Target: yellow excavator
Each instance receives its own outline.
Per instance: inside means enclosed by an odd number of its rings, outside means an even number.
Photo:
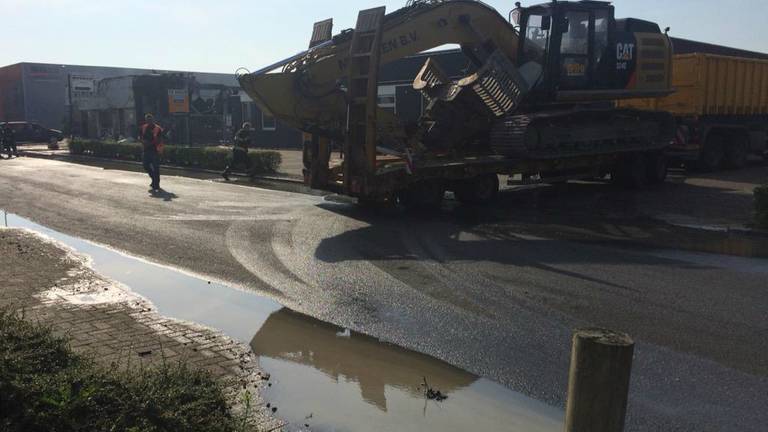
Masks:
[[[309,49],[258,71],[238,76],[241,86],[261,108],[284,123],[305,132],[305,178],[308,185],[368,200],[386,200],[419,207],[439,205],[448,189],[462,202],[477,203],[492,201],[499,189],[499,174],[514,176],[524,183],[553,182],[611,174],[613,179],[632,188],[663,181],[667,171],[664,149],[673,138],[675,122],[669,113],[616,108],[615,100],[663,96],[672,93],[671,78],[672,45],[657,24],[638,19],[615,19],[613,5],[600,1],[558,1],[527,7],[517,6],[506,18],[486,4],[471,0],[412,0],[403,8],[387,15],[384,7],[361,11],[355,28],[333,35],[333,20],[315,23]],[[414,79],[413,87],[423,95],[425,108],[419,121],[406,121],[377,105],[380,65],[447,45],[459,45],[470,66],[467,76],[454,80],[430,57]],[[331,160],[331,149],[339,148],[341,157]]]

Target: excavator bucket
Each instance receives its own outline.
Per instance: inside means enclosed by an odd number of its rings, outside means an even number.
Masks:
[[[463,101],[474,109],[478,106],[477,100],[487,110],[489,115],[500,117],[517,109],[522,99],[529,90],[528,85],[511,62],[501,53],[497,51],[492,54],[481,68],[475,73],[456,82],[449,81],[446,74],[433,59],[428,59],[415,79],[413,85],[414,89],[422,92],[430,103]],[[471,96],[461,94],[471,92]]]
[[[526,82],[509,59],[497,50],[490,57],[482,68],[473,76],[459,82],[460,86],[471,85],[473,90],[483,101],[488,108],[496,117],[500,117],[508,113],[516,111],[525,95],[529,90]]]
[[[516,69],[501,52],[495,50],[487,59],[477,72],[458,81],[451,81],[447,75],[433,59],[428,59],[415,79],[413,85],[414,89],[420,91],[427,101],[425,112],[422,120],[427,126],[423,141],[427,148],[434,150],[469,149],[487,145],[487,139],[483,138],[493,119],[515,112],[529,90],[529,86]]]

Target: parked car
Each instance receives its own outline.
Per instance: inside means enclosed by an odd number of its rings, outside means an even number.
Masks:
[[[19,121],[13,121],[0,123],[0,127],[5,127],[6,123],[14,131],[16,143],[28,142],[41,143],[48,143],[50,148],[58,148],[58,142],[64,139],[64,135],[61,130],[50,129],[33,122]]]

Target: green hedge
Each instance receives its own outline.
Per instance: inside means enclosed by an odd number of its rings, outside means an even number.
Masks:
[[[232,156],[232,149],[219,147],[205,147],[197,148],[166,145],[162,157],[162,164],[186,167],[192,167],[215,170],[223,170]],[[142,145],[138,143],[122,143],[88,140],[74,140],[69,145],[70,153],[74,155],[86,155],[120,160],[135,161],[142,161]],[[255,175],[276,172],[282,162],[281,153],[274,151],[257,151],[249,151],[249,156],[251,160],[251,175]]]
[[[756,188],[754,192],[755,200],[756,218],[756,222],[759,227],[768,229],[768,185],[767,185]]]

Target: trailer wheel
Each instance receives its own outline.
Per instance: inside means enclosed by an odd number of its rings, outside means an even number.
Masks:
[[[648,182],[648,173],[645,155],[641,154],[626,154],[617,161],[612,174],[612,179],[614,183],[627,189],[640,189],[646,186]]]
[[[734,145],[728,145],[725,150],[725,164],[727,168],[734,169],[740,169],[746,166],[748,155],[748,144],[738,137],[733,137],[737,141],[732,144]]]
[[[492,202],[498,196],[499,188],[499,177],[495,174],[487,174],[463,181],[454,188],[454,193],[458,201],[467,204],[486,204]]]
[[[397,194],[397,199],[399,203],[409,209],[420,210],[429,210],[439,208],[444,198],[445,192],[445,187],[441,182],[435,181],[422,181],[411,185],[408,189],[404,190]]]
[[[649,184],[660,184],[665,182],[668,174],[668,159],[663,152],[654,152],[646,154],[646,176]]]
[[[715,134],[710,134],[701,153],[697,162],[697,168],[702,171],[707,172],[717,171],[722,165],[725,153],[722,136]]]

